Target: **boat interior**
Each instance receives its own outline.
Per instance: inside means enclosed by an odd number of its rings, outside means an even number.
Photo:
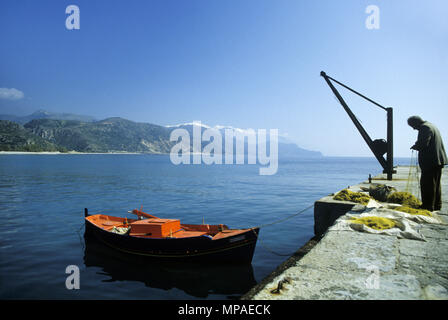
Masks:
[[[237,235],[248,231],[250,229],[230,229],[225,225],[221,224],[217,225],[202,224],[198,225],[192,224],[181,224],[179,219],[162,219],[155,216],[143,218],[139,215],[138,219],[130,219],[121,217],[117,217],[101,214],[90,215],[85,219],[98,227],[107,231],[119,234],[129,234],[130,236],[146,238],[185,238],[207,236],[214,240]]]

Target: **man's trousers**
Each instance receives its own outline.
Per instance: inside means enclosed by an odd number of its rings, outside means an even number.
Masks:
[[[442,167],[434,167],[430,168],[421,168],[421,174],[420,183],[422,199],[422,208],[431,211],[440,210],[442,205],[441,192],[441,183]]]

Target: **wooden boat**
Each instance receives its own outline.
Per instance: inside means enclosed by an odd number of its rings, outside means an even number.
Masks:
[[[181,224],[179,219],[162,219],[136,209],[129,212],[137,215],[137,219],[131,219],[100,214],[90,215],[85,208],[85,217],[86,235],[92,235],[107,245],[119,251],[135,255],[166,260],[174,260],[186,262],[194,261],[223,262],[251,263],[259,232],[259,228],[238,229],[230,229],[224,224],[215,225],[203,224],[199,225],[189,224]]]

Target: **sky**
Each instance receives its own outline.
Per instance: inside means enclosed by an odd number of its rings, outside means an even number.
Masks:
[[[27,115],[39,109],[88,115],[101,119],[117,116],[135,121],[166,125],[198,121],[211,126],[222,125],[242,128],[275,129],[303,148],[320,151],[327,156],[372,156],[370,150],[320,74],[321,70],[386,107],[394,108],[394,156],[411,157],[410,147],[416,140],[417,132],[408,127],[406,121],[409,116],[418,115],[438,126],[444,140],[448,142],[448,80],[448,1],[444,0],[343,0],[130,0],[126,1],[110,0],[1,0],[0,5],[0,114]],[[341,88],[340,93],[373,139],[386,139],[386,113]],[[80,10],[80,28],[71,30],[66,28],[66,7],[75,4]],[[369,4],[379,8],[379,29],[368,29],[365,24],[372,12],[365,12]]]

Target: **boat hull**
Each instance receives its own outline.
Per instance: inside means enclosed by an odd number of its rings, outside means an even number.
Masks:
[[[214,240],[208,236],[204,236],[185,238],[147,238],[118,234],[107,231],[86,220],[86,236],[93,236],[110,247],[125,253],[135,255],[152,259],[188,262],[193,262],[197,261],[214,263],[218,262],[223,263],[251,263],[254,252],[259,231],[259,228],[253,228],[237,235]]]

